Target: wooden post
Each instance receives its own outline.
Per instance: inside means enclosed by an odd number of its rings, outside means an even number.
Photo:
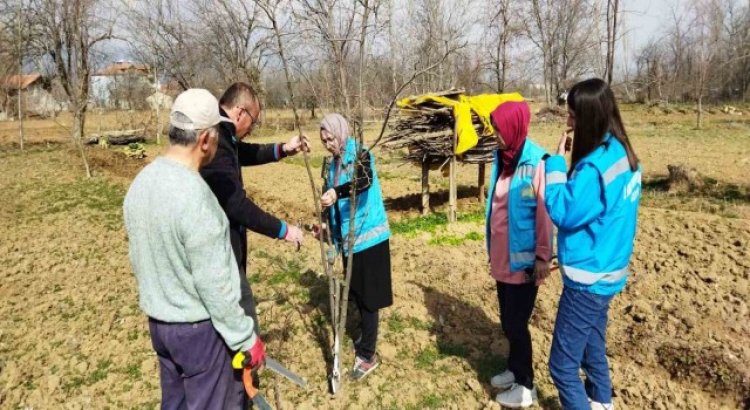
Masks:
[[[456,222],[457,218],[457,194],[456,173],[457,161],[455,153],[455,150],[457,142],[457,136],[454,130],[453,141],[453,148],[451,155],[449,173],[449,204],[448,219],[449,223]]]
[[[426,215],[430,213],[430,202],[429,179],[429,172],[430,166],[425,157],[421,163],[422,169],[422,184],[421,211],[422,215]]]
[[[480,163],[478,166],[478,197],[480,204],[484,204],[486,198],[484,189],[485,183],[485,175],[486,167],[484,163]]]

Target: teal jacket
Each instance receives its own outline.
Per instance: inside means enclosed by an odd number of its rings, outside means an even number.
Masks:
[[[356,177],[357,192],[356,197],[355,232],[354,253],[360,252],[389,239],[390,235],[389,227],[376,170],[374,156],[368,152],[367,160],[360,164]],[[334,244],[346,256],[348,249],[348,237],[350,222],[350,195],[349,190],[342,190],[341,187],[349,185],[355,173],[355,152],[364,152],[363,148],[358,150],[356,141],[350,137],[342,155],[342,168],[335,188],[333,185],[336,171],[336,167],[332,164],[328,168],[328,172],[325,186],[326,190],[333,188],[337,189],[338,199],[328,213]]]
[[[631,170],[624,146],[615,138],[608,134],[601,145],[578,162],[569,178],[564,157],[557,155],[550,157],[546,163],[546,180],[545,203],[551,219],[558,228],[558,257],[565,286],[601,295],[614,295],[624,288],[629,274],[628,267],[633,250],[641,190],[641,169]]]
[[[536,228],[537,198],[534,192],[533,180],[538,164],[547,154],[545,150],[531,140],[527,138],[525,142],[515,171],[511,180],[508,196],[509,259],[511,272],[520,272],[527,268],[533,268],[536,256]],[[492,204],[495,188],[501,169],[501,163],[497,151],[495,151],[490,183],[486,203],[486,242],[488,254],[490,252]]]

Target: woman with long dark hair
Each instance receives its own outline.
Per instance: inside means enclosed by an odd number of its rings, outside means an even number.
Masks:
[[[576,84],[568,94],[568,125],[573,131],[571,167],[568,171],[564,156],[571,142],[566,133],[561,137],[556,154],[546,161],[546,180],[545,203],[552,221],[558,227],[558,257],[564,285],[559,305],[549,362],[550,371],[564,409],[612,409],[612,387],[606,355],[606,327],[610,300],[624,288],[629,274],[628,267],[633,248],[641,189],[641,172],[638,159],[627,136],[613,93],[602,79],[590,79]],[[579,377],[579,369],[583,369],[586,377],[584,384]]]

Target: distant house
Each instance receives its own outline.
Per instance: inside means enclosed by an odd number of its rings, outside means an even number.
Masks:
[[[154,87],[151,76],[151,70],[148,65],[124,61],[119,61],[105,67],[94,74],[91,78],[90,101],[93,105],[104,108],[117,109],[143,109],[147,106],[146,98],[154,92]]]
[[[59,112],[66,108],[66,104],[60,102],[55,99],[51,92],[51,85],[45,81],[40,73],[33,73],[22,75],[13,75],[0,77],[0,101],[2,101],[2,110],[8,114],[13,113],[17,118],[17,96],[20,88],[23,111],[27,115],[37,115],[45,117],[55,116]]]

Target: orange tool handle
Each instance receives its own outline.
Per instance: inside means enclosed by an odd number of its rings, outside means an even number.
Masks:
[[[258,393],[258,390],[254,387],[253,383],[252,370],[251,368],[244,368],[243,371],[242,378],[244,387],[247,394],[253,400]]]

